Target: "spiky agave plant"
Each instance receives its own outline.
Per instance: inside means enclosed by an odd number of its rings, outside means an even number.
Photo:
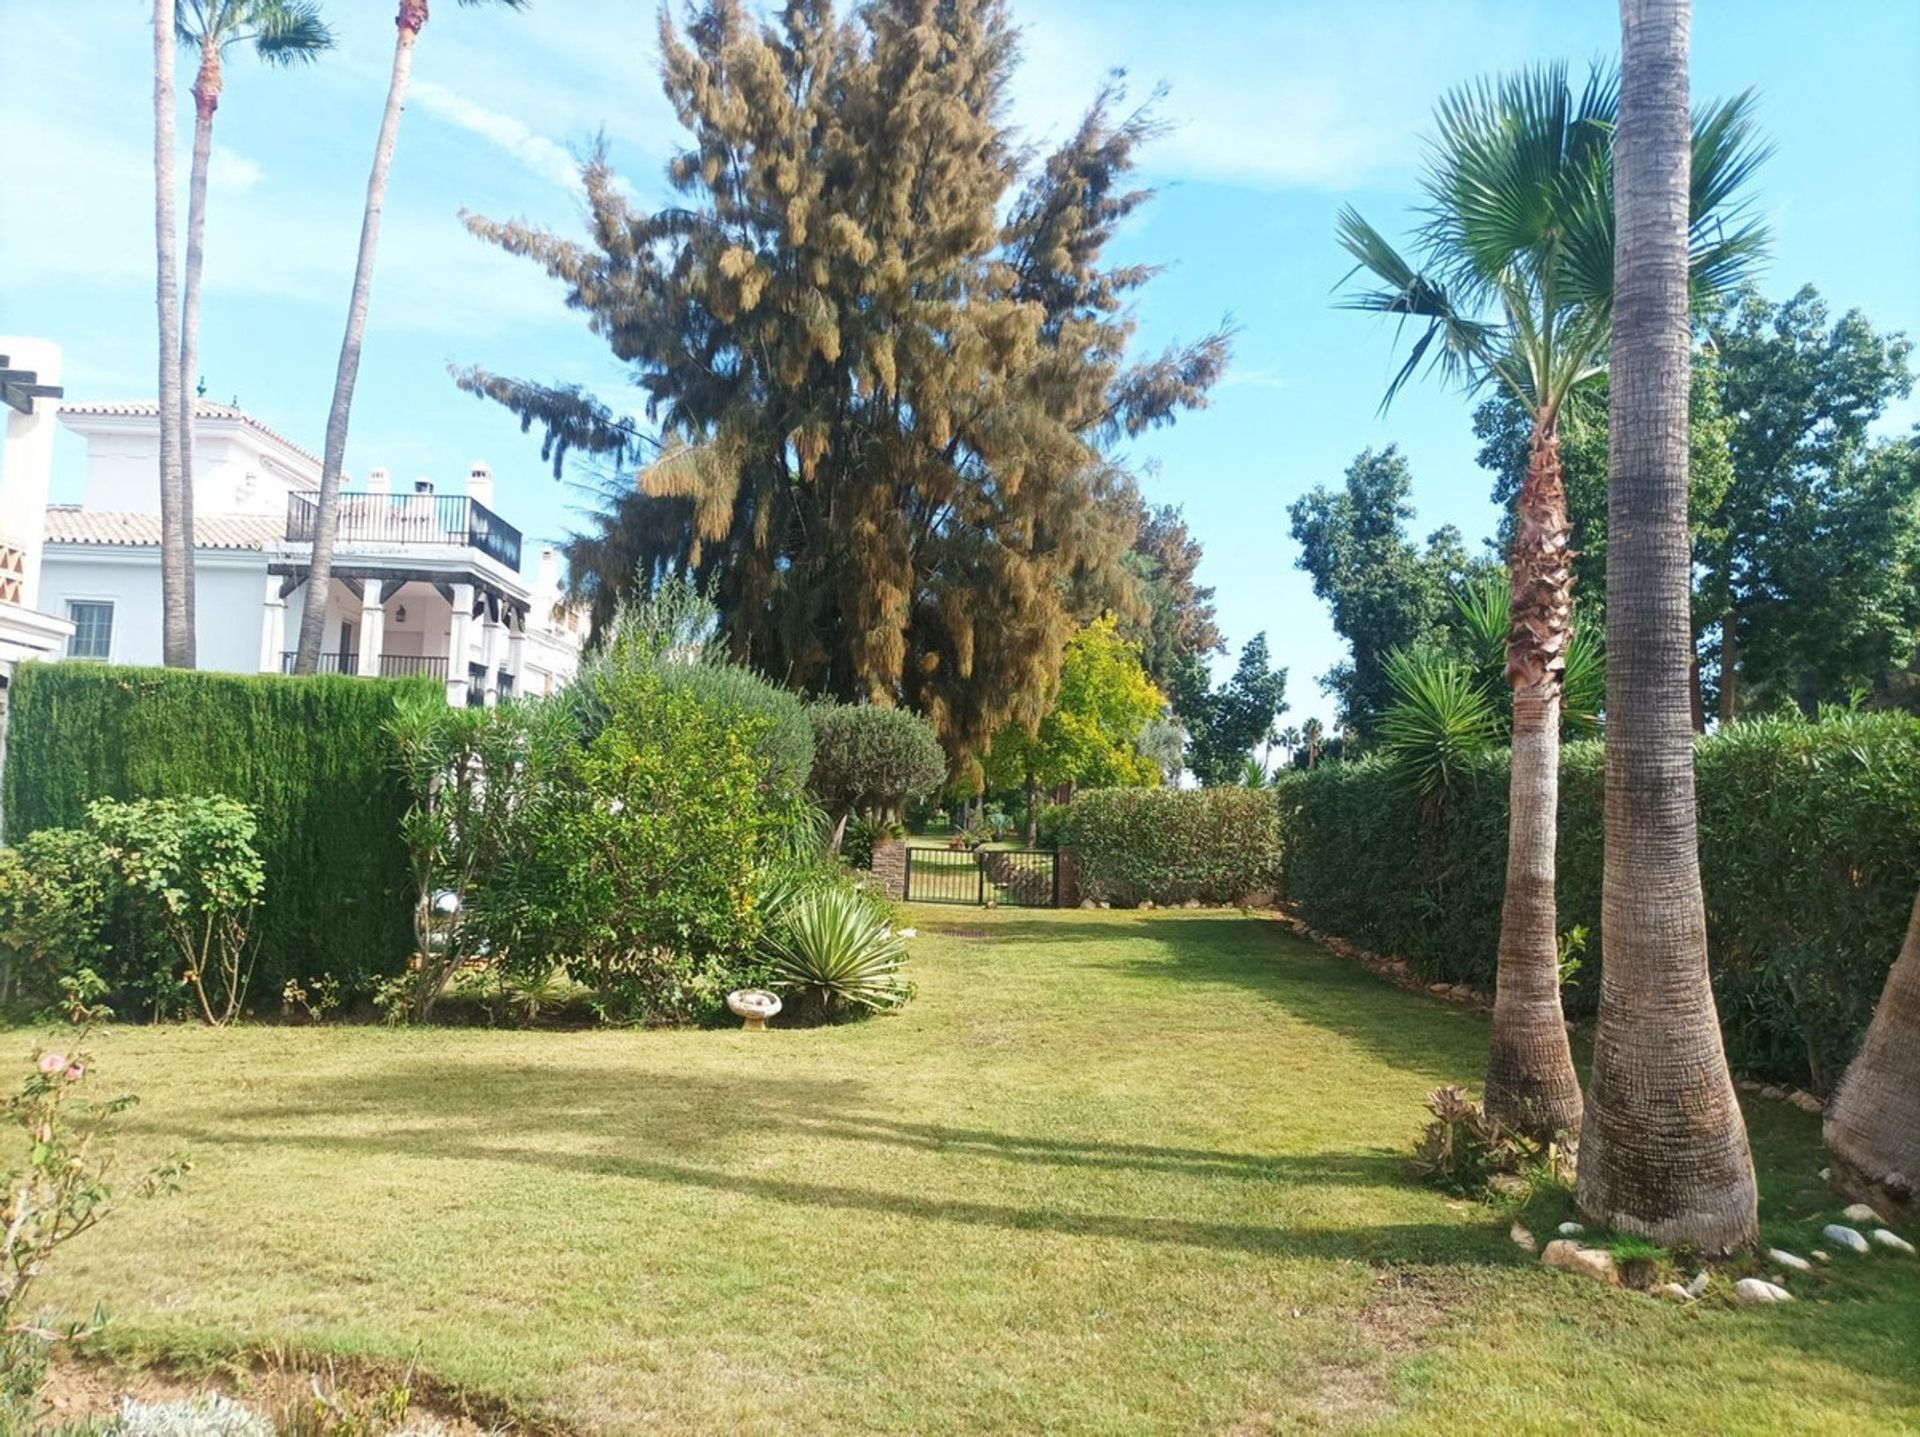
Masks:
[[[794,1000],[796,1009],[803,1015],[829,1019],[859,1010],[884,1011],[899,1007],[911,996],[911,987],[900,973],[905,957],[902,940],[885,924],[869,902],[849,887],[837,885],[804,892],[782,906],[767,930],[766,946],[774,974],[773,985]]]

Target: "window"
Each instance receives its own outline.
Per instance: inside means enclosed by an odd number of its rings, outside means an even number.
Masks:
[[[114,606],[111,602],[69,601],[68,616],[75,626],[67,651],[70,658],[100,661],[109,660]]]

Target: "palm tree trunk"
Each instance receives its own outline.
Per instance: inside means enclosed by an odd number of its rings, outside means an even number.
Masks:
[[[1536,1140],[1577,1139],[1581,1122],[1581,1099],[1559,992],[1556,875],[1560,707],[1566,652],[1571,639],[1571,528],[1568,520],[1557,421],[1549,414],[1536,422],[1528,469],[1517,504],[1516,538],[1510,558],[1512,619],[1508,640],[1508,676],[1513,692],[1508,858],[1498,957],[1498,974],[1486,1087],[1487,1112]]]
[[[196,122],[190,174],[184,293],[180,322],[179,399],[179,455],[183,481],[179,508],[183,530],[191,536],[194,528],[193,501],[194,412],[196,401],[197,344],[201,304],[207,183],[213,121],[222,85],[218,42],[203,45],[200,65],[193,88]],[[196,608],[194,572],[190,558],[173,580],[182,594],[186,613],[187,664],[192,665]]]
[[[154,0],[154,60],[156,283],[159,339],[158,354],[159,488],[161,516],[163,656],[168,667],[192,667],[195,659],[190,588],[191,536],[179,431],[180,391],[179,364],[180,322],[174,183],[175,114],[175,0]]]
[[[1912,1211],[1920,1199],[1920,900],[1917,896],[1905,940],[1859,1052],[1848,1069],[1827,1115],[1824,1134],[1831,1161],[1831,1180],[1834,1191],[1874,1205],[1888,1218]]]
[[[367,191],[357,263],[326,432],[311,559],[294,666],[296,674],[312,674],[318,666],[337,530],[339,498],[352,399],[362,350],[384,200],[418,34],[427,19],[427,0],[401,0],[389,88]]]
[[[1666,1244],[1691,1243],[1712,1254],[1749,1246],[1757,1237],[1757,1194],[1749,1143],[1725,1060],[1708,972],[1704,905],[1699,872],[1693,741],[1687,695],[1689,644],[1688,429],[1690,350],[1688,267],[1690,136],[1687,71],[1691,0],[1622,0],[1623,60],[1616,170],[1617,225],[1612,349],[1608,585],[1608,685],[1601,1012],[1579,1164],[1579,1206],[1594,1222]]]

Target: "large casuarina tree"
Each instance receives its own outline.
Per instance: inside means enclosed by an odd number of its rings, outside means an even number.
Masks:
[[[1832,1185],[1838,1193],[1874,1204],[1887,1217],[1912,1211],[1920,1201],[1920,897],[1916,900],[1907,934],[1861,1048],[1849,1068],[1827,1113],[1825,1126]]]
[[[1563,67],[1551,66],[1457,91],[1439,106],[1416,268],[1350,207],[1339,218],[1340,241],[1372,284],[1349,301],[1356,308],[1425,323],[1387,397],[1426,364],[1471,388],[1500,387],[1524,405],[1532,423],[1528,468],[1518,494],[1509,564],[1511,599],[1506,671],[1513,695],[1509,844],[1486,1103],[1491,1114],[1532,1136],[1577,1135],[1582,1105],[1559,998],[1555,879],[1560,713],[1567,649],[1573,633],[1573,559],[1561,457],[1560,419],[1572,393],[1604,373],[1614,296],[1613,162],[1617,91],[1613,77],[1596,70],[1576,95]],[[1760,156],[1751,138],[1748,97],[1742,95],[1703,116],[1693,142],[1700,160],[1691,221],[1693,275],[1701,299],[1736,279],[1761,247],[1760,227],[1728,213],[1728,202]]]
[[[190,174],[184,285],[179,322],[178,464],[182,479],[178,500],[179,529],[190,536],[193,528],[193,448],[207,190],[214,119],[224,86],[223,63],[228,47],[245,44],[264,62],[278,67],[312,60],[335,43],[316,6],[308,0],[178,0],[175,19],[178,41],[199,54],[199,62],[192,88],[196,117]],[[193,576],[190,563],[178,581],[185,596],[189,653],[192,640]]]
[[[312,553],[293,672],[310,675],[316,671],[323,638],[327,598],[338,526],[339,502],[352,403],[364,340],[385,197],[418,38],[430,19],[429,0],[399,0],[396,15],[396,39],[387,94],[368,184],[347,317],[325,433]],[[458,0],[462,5],[495,4],[514,9],[524,8],[528,0]]]
[[[195,666],[191,522],[180,450],[180,326],[175,189],[175,107],[176,13],[174,0],[155,0],[153,11],[154,80],[154,145],[158,366],[159,492],[161,521],[163,662],[172,668]]]
[[[1688,418],[1692,337],[1688,240],[1700,176],[1691,173],[1688,115],[1691,0],[1622,0],[1622,95],[1616,167],[1617,234],[1611,359],[1606,784],[1602,918],[1603,970],[1599,1020],[1580,1156],[1578,1199],[1584,1214],[1611,1229],[1719,1253],[1750,1245],[1757,1235],[1757,1190],[1747,1134],[1727,1066],[1709,977],[1705,912],[1699,865],[1689,670],[1692,657]]]
[[[827,0],[795,0],[759,21],[737,0],[714,0],[662,25],[664,86],[688,138],[668,168],[676,204],[641,212],[601,161],[585,168],[590,232],[577,241],[519,224],[472,219],[474,233],[542,266],[628,369],[647,412],[629,420],[592,395],[465,370],[460,382],[542,428],[555,461],[573,448],[644,462],[625,533],[641,587],[663,573],[690,572],[716,596],[731,651],[787,685],[824,696],[914,708],[934,722],[962,787],[979,779],[979,758],[1009,722],[1038,720],[1072,634],[1104,610],[1136,610],[1141,579],[1127,567],[1140,513],[1120,449],[1127,439],[1201,402],[1227,358],[1224,333],[1144,358],[1133,354],[1133,299],[1155,271],[1106,258],[1115,229],[1148,199],[1130,173],[1155,124],[1109,87],[1054,152],[1036,156],[1004,119],[1018,48],[1004,0],[876,0],[842,12]]]

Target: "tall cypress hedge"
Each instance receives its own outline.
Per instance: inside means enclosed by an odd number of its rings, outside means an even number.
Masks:
[[[400,969],[412,945],[409,869],[398,831],[404,800],[383,728],[399,694],[439,688],[429,680],[254,676],[64,663],[21,665],[11,685],[4,787],[5,836],[10,843],[40,828],[77,825],[89,801],[225,793],[255,808],[268,887],[257,928],[262,946],[251,990],[254,1007],[275,1003],[286,980],[330,973],[352,992]]]
[[[1920,720],[1901,714],[1845,714],[1822,719],[1741,722],[1696,743],[1702,869],[1713,981],[1729,1053],[1737,1070],[1828,1090],[1849,1060],[1879,997],[1920,884]],[[1379,758],[1289,775],[1280,784],[1284,896],[1310,925],[1374,950],[1406,957],[1431,978],[1493,989],[1505,866],[1508,770],[1504,752],[1479,763],[1442,805],[1414,799]],[[1568,745],[1562,758],[1557,892],[1560,934],[1586,929],[1582,966],[1565,994],[1569,1012],[1586,1015],[1598,1006],[1605,753],[1599,742]]]

